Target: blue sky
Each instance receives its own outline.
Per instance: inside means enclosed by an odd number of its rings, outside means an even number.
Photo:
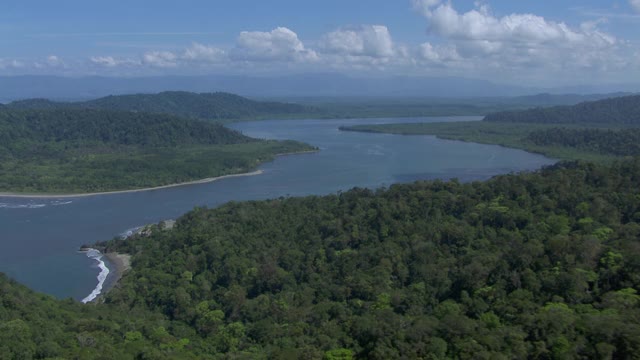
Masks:
[[[30,74],[130,76],[228,73],[266,75],[312,72],[341,72],[359,76],[402,75],[447,75],[495,79],[509,83],[531,82],[540,85],[567,85],[592,81],[614,83],[640,80],[640,0],[588,1],[424,0],[325,0],[321,1],[287,0],[193,0],[171,1],[5,0],[0,15],[0,75]]]

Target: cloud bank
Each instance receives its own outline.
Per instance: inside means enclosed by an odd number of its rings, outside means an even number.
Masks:
[[[471,10],[459,11],[452,0],[409,0],[417,15],[424,19],[423,41],[412,44],[404,43],[393,37],[392,30],[383,24],[366,24],[342,26],[312,39],[302,39],[293,29],[283,26],[261,31],[241,31],[230,44],[219,45],[194,42],[182,48],[163,49],[158,48],[135,55],[94,54],[82,60],[63,59],[54,55],[33,61],[0,58],[0,69],[5,73],[17,73],[35,69],[41,72],[79,69],[92,74],[187,74],[225,72],[248,73],[252,72],[277,73],[316,71],[365,72],[379,74],[480,76],[506,82],[519,82],[529,80],[558,81],[579,80],[585,76],[612,79],[627,79],[630,74],[640,75],[639,49],[633,43],[604,31],[608,20],[598,18],[579,24],[550,20],[532,13],[516,13],[496,15],[488,5],[477,2]],[[640,12],[640,0],[628,0],[631,7]]]

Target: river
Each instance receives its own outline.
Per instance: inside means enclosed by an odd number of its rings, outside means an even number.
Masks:
[[[230,178],[209,183],[142,192],[59,199],[21,199],[0,197],[0,271],[33,289],[62,298],[84,299],[95,288],[99,271],[97,261],[77,252],[80,245],[110,239],[138,226],[178,217],[196,206],[214,207],[229,201],[255,200],[286,196],[321,195],[357,187],[377,188],[395,183],[419,180],[457,178],[462,181],[483,180],[498,174],[537,169],[556,161],[542,156],[504,147],[444,140],[429,136],[406,136],[338,131],[338,127],[359,124],[479,120],[478,117],[439,117],[441,118],[398,119],[300,120],[280,120],[236,123],[230,126],[249,136],[272,139],[295,139],[319,147],[319,152],[277,157],[275,161],[261,165],[262,175]]]

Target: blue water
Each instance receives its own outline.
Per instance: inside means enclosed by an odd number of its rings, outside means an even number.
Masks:
[[[416,180],[458,178],[463,181],[487,179],[497,174],[536,169],[555,161],[539,155],[502,147],[436,139],[431,136],[403,136],[338,131],[339,126],[357,124],[476,120],[480,118],[460,117],[445,118],[276,121],[248,122],[235,124],[231,126],[252,137],[275,139],[295,139],[317,146],[322,150],[316,153],[283,156],[260,167],[264,174],[256,176],[229,178],[210,183],[143,192],[64,199],[17,199],[0,197],[0,270],[31,288],[63,298],[70,297],[80,300],[86,297],[97,286],[98,262],[76,251],[80,245],[113,238],[129,229],[167,219],[175,218],[197,206],[213,207],[229,201],[264,199],[283,196],[320,195],[348,189],[356,186],[375,188],[399,182],[411,182]]]

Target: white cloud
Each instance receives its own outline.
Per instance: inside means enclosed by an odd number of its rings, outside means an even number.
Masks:
[[[220,62],[225,61],[226,57],[226,52],[223,50],[218,48],[197,43],[193,43],[190,47],[186,49],[182,57],[184,59],[190,61],[200,62],[207,63],[216,63]]]
[[[55,55],[51,55],[46,58],[46,60],[47,64],[51,66],[59,66],[63,64],[63,63],[59,57]]]
[[[321,43],[323,50],[330,53],[349,55],[377,57],[391,57],[396,53],[393,40],[387,27],[382,25],[364,25],[357,27],[339,29],[330,33],[325,35]]]
[[[96,65],[110,68],[114,68],[122,66],[131,66],[140,65],[140,61],[128,58],[118,58],[111,56],[94,56],[89,58],[90,63]]]
[[[631,6],[635,11],[640,13],[640,0],[629,0],[629,3]]]
[[[426,16],[430,15],[431,9],[431,8],[436,6],[440,4],[442,0],[411,0],[413,5],[414,9],[419,12]]]
[[[21,61],[14,59],[6,59],[0,58],[0,69],[17,69],[25,67],[25,64]]]
[[[492,15],[487,6],[482,6],[464,13],[457,12],[451,3],[438,4],[435,8],[430,8],[426,16],[429,22],[429,32],[457,40],[512,42],[530,44],[559,43],[588,43],[606,46],[615,44],[616,40],[613,36],[598,31],[595,23],[577,30],[572,29],[564,23],[549,21],[542,17],[531,14],[512,14],[499,18]]]
[[[448,62],[461,60],[461,56],[460,56],[456,47],[454,46],[435,46],[427,42],[420,45],[419,50],[420,50],[419,54],[422,59],[432,63],[441,64]]]
[[[90,58],[90,61],[95,64],[108,67],[115,67],[119,65],[120,63],[114,57],[110,56],[96,56]]]
[[[167,68],[170,67],[175,67],[179,64],[177,63],[178,57],[174,53],[166,51],[152,51],[144,54],[142,59],[142,63],[148,65],[155,67]]]
[[[562,22],[551,21],[533,14],[512,14],[501,17],[493,15],[488,6],[477,3],[474,9],[462,13],[457,11],[451,1],[444,2],[435,0],[412,0],[414,5],[426,17],[428,24],[428,33],[446,45],[434,45],[430,42],[423,44],[418,52],[419,58],[428,64],[436,64],[452,68],[463,68],[481,70],[491,70],[505,76],[518,76],[540,68],[539,76],[546,71],[546,76],[568,70],[585,69],[609,71],[613,67],[623,67],[627,63],[621,55],[626,44],[615,37],[602,31],[598,27],[604,20],[585,22],[575,29]]]
[[[249,31],[241,32],[237,40],[237,45],[233,52],[233,57],[240,60],[255,61],[310,61],[317,60],[317,54],[312,50],[306,49],[304,45],[295,32],[285,27],[279,27],[269,32]]]

